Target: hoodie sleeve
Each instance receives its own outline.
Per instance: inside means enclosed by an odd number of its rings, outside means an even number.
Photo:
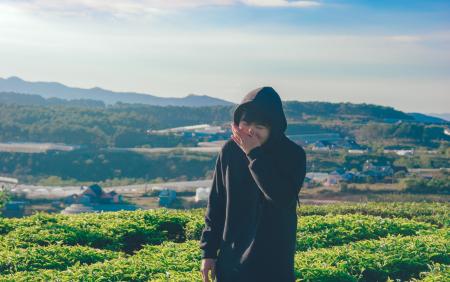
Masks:
[[[222,175],[222,151],[217,158],[211,189],[209,196],[207,207],[204,219],[205,222],[205,226],[201,233],[200,244],[201,254],[202,258],[217,258],[217,252],[220,245],[224,223],[225,213],[225,190]]]
[[[297,196],[303,184],[306,173],[306,154],[302,147],[297,151],[285,156],[286,159],[282,161],[283,167],[278,167],[274,161],[272,156],[266,153],[264,153],[259,146],[252,149],[247,155],[247,157],[250,161],[248,166],[253,177],[266,199],[270,201],[275,205],[281,208],[289,206],[297,200]]]

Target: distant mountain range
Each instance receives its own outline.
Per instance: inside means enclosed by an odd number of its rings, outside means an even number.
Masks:
[[[180,98],[172,97],[158,97],[150,94],[130,92],[117,92],[104,89],[97,87],[88,89],[71,87],[55,82],[30,82],[14,76],[4,79],[0,77],[0,92],[12,92],[26,94],[36,94],[46,98],[56,98],[68,100],[96,100],[104,102],[106,104],[114,104],[117,102],[146,104],[151,105],[166,106],[170,105],[177,106],[188,106],[193,107],[222,105],[227,106],[235,103],[205,95],[200,95],[190,94],[185,97]]]
[[[42,96],[35,94],[26,94],[11,92],[0,92],[0,104],[10,104],[27,105],[50,106],[58,105],[67,106],[77,107],[94,108],[104,108],[105,104],[103,101],[87,99],[75,99],[69,100],[57,98],[43,98]]]

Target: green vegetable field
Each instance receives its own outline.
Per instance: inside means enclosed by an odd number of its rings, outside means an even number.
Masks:
[[[159,209],[70,215],[38,213],[32,216],[18,219],[0,218],[0,281],[201,281],[199,239],[203,226],[204,208],[186,211]],[[450,204],[436,203],[368,203],[364,204],[338,204],[319,206],[303,206],[298,209],[299,219],[297,231],[297,253],[295,259],[296,274],[299,281],[450,281],[450,241],[449,216]]]

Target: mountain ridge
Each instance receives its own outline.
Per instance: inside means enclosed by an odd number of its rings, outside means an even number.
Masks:
[[[184,97],[160,97],[146,93],[113,91],[98,87],[87,88],[71,87],[58,82],[50,82],[36,81],[32,82],[24,80],[16,76],[12,76],[8,78],[0,78],[0,92],[11,92],[25,94],[33,94],[42,96],[44,98],[58,98],[68,100],[85,99],[102,101],[106,104],[115,104],[116,102],[131,103],[136,103],[161,106],[189,106],[193,107],[221,105],[234,105],[234,103],[225,100],[204,95],[190,94]]]

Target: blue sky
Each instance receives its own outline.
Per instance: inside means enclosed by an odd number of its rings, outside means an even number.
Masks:
[[[143,92],[165,97],[181,97],[191,93],[208,95],[238,102],[251,89],[265,85],[272,85],[285,100],[369,103],[391,106],[408,112],[439,113],[450,112],[450,1],[326,1],[242,0],[126,0],[119,1],[81,0],[0,0],[0,77],[18,76],[30,81],[56,81],[72,86],[88,88],[98,86],[112,90]]]

